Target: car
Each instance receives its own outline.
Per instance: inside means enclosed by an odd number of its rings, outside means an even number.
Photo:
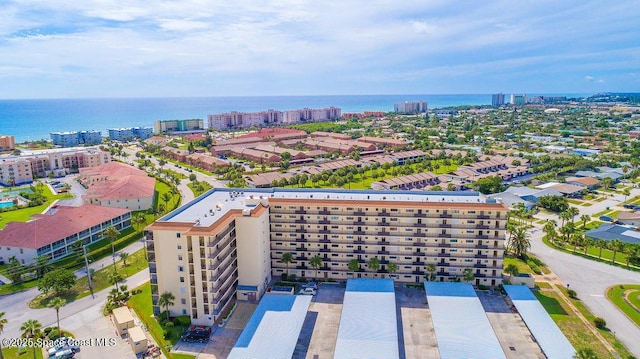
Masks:
[[[317,290],[318,288],[318,284],[310,281],[302,285],[302,288],[311,288]]]
[[[640,205],[633,205],[632,209],[635,210],[640,210]]]
[[[56,355],[52,358],[59,359],[69,359],[74,357],[75,353],[72,349],[68,348],[59,351],[54,354]]]
[[[634,207],[636,206],[632,204],[624,204],[623,207],[627,209],[635,209]]]
[[[612,222],[614,221],[612,217],[603,215],[599,217],[599,220],[607,222]]]
[[[298,294],[303,295],[309,295],[314,296],[316,294],[316,290],[312,288],[304,288],[300,290]]]

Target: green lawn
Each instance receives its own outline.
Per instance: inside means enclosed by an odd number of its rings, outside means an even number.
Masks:
[[[527,263],[523,260],[519,258],[505,256],[504,259],[503,268],[505,268],[510,264],[514,264],[518,269],[519,273],[526,273],[533,274],[533,272]]]
[[[169,193],[172,187],[168,184],[163,181],[157,180],[155,186],[156,196],[154,199],[154,205],[157,209],[158,204],[162,203],[166,206],[165,213],[176,208],[180,205],[181,197],[178,191],[172,196],[168,203],[165,203],[162,198],[164,193]]]
[[[559,296],[556,292],[549,290],[534,291],[534,294],[567,338],[575,348],[583,348],[588,347],[596,351],[598,358],[615,358],[600,343],[596,336],[592,333],[586,325]],[[621,354],[628,352],[622,346],[622,351],[616,347]],[[590,317],[584,316],[588,319]],[[611,339],[606,337],[607,340]]]
[[[59,199],[72,198],[72,195],[67,193],[63,194],[56,195],[51,192],[48,186],[41,186],[43,193],[47,200],[43,205],[9,211],[4,212],[0,212],[0,229],[4,228],[6,224],[13,221],[18,222],[26,222],[31,219],[31,216],[42,213],[54,200]]]
[[[198,197],[199,196],[207,191],[213,187],[208,183],[206,182],[198,182],[197,186],[192,183],[189,183],[186,185],[190,188],[194,195],[194,197]]]
[[[117,270],[125,279],[147,268],[149,263],[145,258],[145,250],[143,249],[131,254],[127,259],[127,266],[120,259],[116,263]],[[86,276],[77,280],[75,284],[68,293],[62,296],[68,303],[87,296],[91,294],[88,284],[88,279]],[[112,286],[108,279],[108,275],[112,272],[114,266],[108,265],[94,273],[92,284],[94,293]],[[40,295],[33,299],[28,305],[32,308],[46,308],[48,304],[55,296],[51,294],[46,296]]]
[[[142,292],[133,296],[129,299],[128,304],[129,307],[134,309],[139,317],[145,324],[158,346],[162,348],[163,352],[168,358],[183,359],[191,359],[196,357],[184,354],[176,354],[166,351],[167,347],[173,346],[177,341],[183,332],[183,328],[175,327],[163,328],[153,314],[150,283],[148,282],[138,288]],[[170,332],[168,341],[163,338],[165,330]]]
[[[624,285],[616,285],[608,288],[606,292],[607,298],[612,302],[629,318],[636,323],[636,325],[640,326],[640,285],[626,284]],[[629,303],[623,299],[625,295],[628,295]]]
[[[33,349],[31,348],[22,349],[19,353],[17,347],[9,347],[5,348],[3,345],[2,352],[5,359],[33,359]],[[36,350],[36,359],[43,359],[43,353],[40,348]]]

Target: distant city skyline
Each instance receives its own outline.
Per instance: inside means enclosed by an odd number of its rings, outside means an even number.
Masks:
[[[160,1],[151,6],[140,0],[131,0],[125,5],[94,0],[78,2],[52,0],[47,2],[11,1],[0,4],[0,48],[4,57],[0,66],[0,98],[157,97],[188,96],[342,95],[365,94],[487,94],[640,92],[640,37],[636,36],[640,9],[633,2],[565,1],[523,1],[458,2],[409,0],[399,3],[384,1],[326,1],[320,2],[285,0],[269,3],[195,0]]]

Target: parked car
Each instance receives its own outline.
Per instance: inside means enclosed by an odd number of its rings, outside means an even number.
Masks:
[[[623,207],[627,209],[635,209],[636,206],[632,204],[624,204]]]
[[[311,288],[317,290],[318,288],[318,284],[314,282],[310,281],[302,285],[302,288]]]
[[[607,216],[603,215],[598,218],[602,221],[610,222],[613,222],[613,218],[609,216]]]
[[[309,295],[314,296],[316,293],[316,289],[310,288],[304,288],[300,290],[298,294],[303,295]]]
[[[73,357],[75,354],[75,352],[71,349],[64,349],[55,353],[54,359],[68,359],[73,358]]]

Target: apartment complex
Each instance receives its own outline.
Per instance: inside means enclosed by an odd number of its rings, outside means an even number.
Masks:
[[[184,133],[196,133],[205,132],[204,121],[201,119],[186,119],[182,120],[156,120],[154,123],[154,134],[161,134]]]
[[[410,114],[425,113],[428,109],[428,105],[427,101],[423,101],[411,102],[407,101],[407,102],[395,104],[394,107],[394,112],[404,114]]]
[[[35,177],[45,177],[49,175],[62,176],[68,173],[78,172],[79,168],[93,167],[98,166],[111,161],[110,153],[96,148],[77,148],[73,149],[59,149],[25,152],[21,155],[4,157],[0,160],[0,184],[5,185],[15,185],[32,182]]]
[[[14,136],[4,135],[0,135],[0,152],[3,151],[11,151],[15,149],[15,140]]]
[[[152,136],[154,131],[153,128],[147,127],[130,127],[128,128],[116,128],[108,129],[108,135],[109,139],[117,141],[126,142],[136,139],[146,139]]]
[[[99,166],[81,169],[78,179],[83,186],[87,189],[86,193],[82,196],[83,202],[87,204],[97,204],[102,206],[122,208],[132,210],[146,210],[152,207],[155,191],[155,178],[148,176],[146,172],[130,165],[118,162],[110,162]]]
[[[50,133],[53,145],[64,147],[71,147],[81,145],[96,145],[102,143],[102,137],[100,131],[88,130],[83,131],[56,132]]]
[[[199,198],[162,218],[147,228],[147,234],[154,308],[159,311],[157,304],[159,293],[172,292],[178,300],[170,309],[172,315],[190,315],[193,323],[210,325],[220,320],[220,315],[233,299],[253,301],[259,300],[272,278],[278,278],[284,273],[305,277],[332,278],[338,280],[366,277],[375,278],[390,277],[400,282],[421,283],[428,274],[440,282],[461,278],[466,268],[473,270],[476,284],[495,285],[500,284],[503,261],[507,207],[477,193],[467,192],[367,191],[278,189],[214,189]],[[381,266],[375,272],[368,269],[366,264],[376,256]],[[294,263],[281,263],[283,253],[293,253]],[[314,269],[309,260],[317,255],[322,259],[322,264]],[[359,268],[355,273],[349,269],[350,261],[357,261]],[[391,273],[388,269],[391,262],[397,269]],[[428,264],[435,264],[435,271],[431,273]]]
[[[265,111],[253,112],[241,112],[233,111],[228,113],[212,114],[208,115],[208,120],[209,128],[217,129],[221,130],[233,128],[237,128],[260,127],[273,124],[291,124],[306,121],[321,121],[337,119],[341,117],[341,109],[334,107],[319,109],[314,109],[306,108],[297,110],[279,111],[271,109]]]
[[[492,106],[501,106],[505,104],[505,96],[503,93],[499,93],[497,94],[493,94],[492,97]]]

